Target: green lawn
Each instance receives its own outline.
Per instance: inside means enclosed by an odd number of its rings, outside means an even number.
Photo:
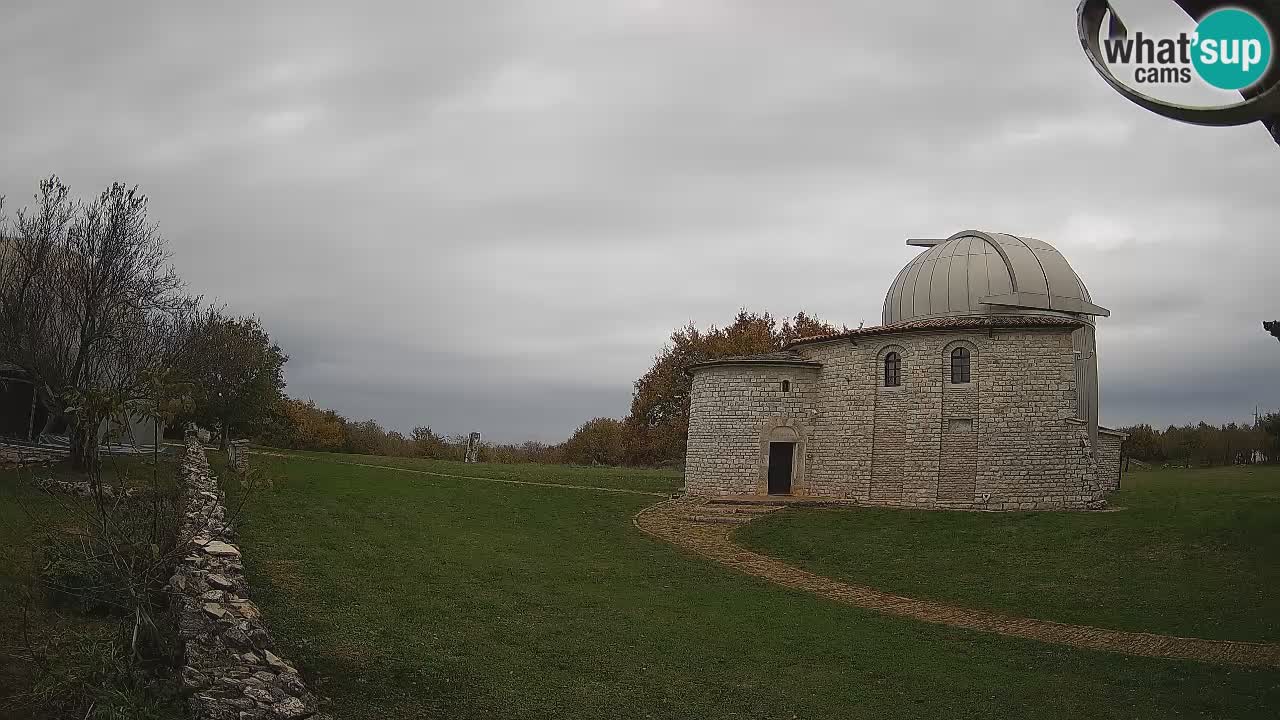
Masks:
[[[66,495],[50,495],[35,487],[34,478],[54,478],[75,481],[86,479],[63,465],[0,470],[0,718],[182,718],[182,704],[164,687],[153,685],[146,678],[118,671],[107,659],[127,645],[128,620],[99,610],[84,614],[72,603],[50,597],[36,577],[44,563],[42,532],[52,529],[62,532],[88,529],[93,511],[90,501]],[[103,481],[114,485],[123,473],[132,487],[147,487],[152,481],[152,460],[149,455],[124,458],[108,457],[103,460]],[[176,472],[175,458],[162,456],[155,479],[171,490]]]
[[[788,510],[741,529],[735,537],[741,544],[824,575],[846,579],[893,592],[1046,619],[1124,629],[1220,639],[1280,641],[1280,466],[1199,470],[1159,470],[1125,475],[1124,488],[1108,500],[1117,513],[964,513],[861,508],[845,510]]]
[[[299,451],[282,451],[270,448],[257,448],[258,452],[285,455],[281,460],[286,462],[290,458],[311,459],[360,465],[399,467],[449,475],[468,476],[480,474],[491,478],[617,488],[667,494],[674,492],[684,483],[680,471],[629,468],[570,466],[566,465],[552,466],[536,464],[467,464],[459,461],[431,460],[413,458]]]
[[[1096,653],[949,629],[886,617],[765,584],[643,536],[630,524],[633,514],[658,498],[441,477],[338,464],[326,457],[253,458],[257,466],[275,476],[274,486],[251,498],[240,526],[248,573],[275,634],[340,718],[736,718],[1273,717],[1280,704],[1280,673]],[[659,489],[679,483],[672,474],[453,464],[355,457],[368,464],[410,464],[419,469],[457,474]]]
[[[60,623],[57,614],[32,602],[34,587],[32,572],[36,566],[32,553],[34,520],[61,511],[55,501],[32,487],[29,470],[7,470],[0,473],[0,599],[0,664],[0,714],[24,712],[32,706],[25,694],[30,692],[33,674],[25,631],[33,624],[39,627],[55,626]]]

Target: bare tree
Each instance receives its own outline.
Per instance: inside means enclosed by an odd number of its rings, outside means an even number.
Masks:
[[[64,417],[68,423],[74,466],[89,470],[95,463],[101,422],[137,398],[139,389],[147,385],[149,371],[159,369],[179,321],[174,318],[191,309],[193,301],[182,294],[183,283],[169,264],[167,245],[147,216],[147,198],[136,189],[115,182],[90,203],[72,201],[67,186],[55,176],[41,182],[33,210],[18,212],[0,266],[0,353],[32,374],[43,402],[53,411],[50,418]]]

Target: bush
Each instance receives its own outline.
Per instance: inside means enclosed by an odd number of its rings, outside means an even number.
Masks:
[[[119,624],[98,622],[53,628],[49,626],[28,636],[27,658],[34,670],[33,682],[27,693],[13,696],[8,705],[0,704],[0,711],[18,716],[36,718],[93,718],[104,720],[157,720],[181,717],[183,713],[181,691],[172,676],[174,664],[168,659],[139,664],[130,654],[128,638],[121,635]]]
[[[623,422],[610,418],[595,418],[581,425],[564,445],[563,457],[567,462],[582,465],[605,465],[614,466],[622,464],[624,459]]]

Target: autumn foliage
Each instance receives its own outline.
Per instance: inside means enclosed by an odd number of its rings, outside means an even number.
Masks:
[[[264,439],[274,445],[306,450],[343,451],[346,441],[346,421],[334,411],[320,408],[313,402],[285,397],[278,409],[279,417],[270,434]]]

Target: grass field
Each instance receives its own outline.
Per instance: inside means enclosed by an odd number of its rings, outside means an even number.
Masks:
[[[674,492],[683,485],[683,476],[679,471],[618,467],[551,466],[536,464],[468,464],[458,461],[300,451],[283,451],[263,448],[261,452],[280,455],[276,459],[286,462],[290,459],[308,459],[336,463],[345,463],[361,467],[389,467],[410,469],[445,475],[465,476],[482,475],[489,478],[603,487],[650,492],[664,495]]]
[[[85,479],[61,464],[55,466],[0,470],[0,718],[134,718],[140,720],[184,717],[182,703],[165,687],[123,669],[111,660],[127,646],[129,622],[116,615],[98,609],[86,613],[65,599],[50,598],[37,578],[45,561],[41,533],[52,528],[62,532],[87,528],[93,511],[90,501],[64,495],[50,495],[34,487],[33,477],[80,481]],[[152,478],[152,457],[104,458],[103,481],[114,485],[122,473],[128,473],[130,486],[148,486]],[[163,455],[154,478],[171,489],[177,462]]]
[[[438,473],[666,492],[680,483],[673,473],[451,464],[381,458],[297,455],[253,458],[256,465],[275,477],[275,485],[250,499],[240,530],[251,582],[277,637],[341,718],[736,718],[1273,717],[1280,704],[1280,672],[1138,658],[1077,650],[914,623],[835,604],[745,577],[641,535],[630,518],[658,497],[490,482],[344,464],[391,465]],[[782,549],[790,523],[835,523],[838,514],[788,513],[751,541]],[[1117,515],[1061,517],[1085,523]],[[944,523],[957,516],[930,514]]]
[[[1194,470],[1164,470],[1126,474],[1123,489],[1109,498],[1117,513],[961,513],[861,508],[846,511],[788,510],[741,529],[735,537],[741,544],[815,572],[914,597],[923,597],[1045,619],[1122,629],[1218,639],[1280,641],[1280,466]]]

